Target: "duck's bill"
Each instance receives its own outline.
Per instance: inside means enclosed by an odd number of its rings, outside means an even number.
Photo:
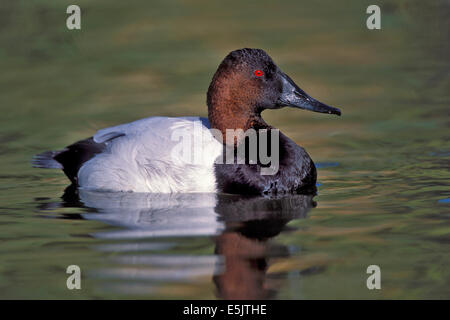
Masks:
[[[286,106],[304,109],[316,112],[332,114],[341,115],[341,111],[337,108],[332,107],[325,104],[311,97],[296,85],[290,77],[285,74],[282,75],[283,81],[283,90],[278,103],[281,106]]]

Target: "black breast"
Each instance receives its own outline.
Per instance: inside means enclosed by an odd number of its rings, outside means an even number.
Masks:
[[[262,175],[260,170],[264,167],[269,167],[269,165],[262,165],[260,159],[254,164],[250,164],[247,151],[245,158],[245,164],[237,164],[238,157],[235,153],[233,164],[215,164],[215,172],[217,184],[219,192],[238,194],[275,194],[298,193],[306,193],[315,192],[316,177],[317,175],[315,166],[312,160],[303,148],[297,145],[291,140],[280,132],[279,135],[279,164],[278,171],[272,175]],[[226,147],[224,147],[224,155],[226,152]],[[233,147],[235,152],[237,147]],[[258,142],[260,138],[258,134]],[[248,143],[246,149],[248,151]]]

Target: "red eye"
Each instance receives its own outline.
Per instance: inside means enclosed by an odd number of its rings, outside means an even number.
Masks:
[[[255,76],[260,77],[264,74],[263,73],[261,70],[257,70],[254,72]]]

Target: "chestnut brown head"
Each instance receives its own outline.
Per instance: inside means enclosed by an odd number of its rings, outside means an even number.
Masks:
[[[238,125],[253,117],[258,117],[264,109],[276,109],[286,106],[304,109],[317,112],[341,115],[340,110],[329,106],[318,101],[311,97],[296,85],[293,80],[284,73],[280,69],[266,52],[260,49],[253,49],[246,48],[230,52],[221,63],[212,80],[207,93],[207,99],[209,118],[212,127],[222,127],[226,123],[233,129],[244,126]]]

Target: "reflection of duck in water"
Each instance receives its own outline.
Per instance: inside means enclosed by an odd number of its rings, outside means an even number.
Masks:
[[[273,245],[271,239],[279,234],[291,219],[305,218],[309,209],[314,206],[313,195],[291,195],[278,198],[246,197],[235,195],[213,194],[160,194],[138,193],[109,193],[80,190],[80,198],[72,189],[68,189],[60,206],[78,206],[81,202],[89,211],[78,216],[84,219],[100,221],[119,228],[109,229],[93,234],[96,238],[117,240],[134,239],[133,244],[139,247],[148,247],[148,239],[163,239],[177,237],[213,236],[215,243],[215,256],[169,255],[169,256],[146,252],[124,252],[119,242],[110,245],[108,250],[120,249],[116,257],[120,265],[113,265],[105,272],[120,269],[119,275],[127,280],[122,289],[126,291],[137,279],[123,265],[135,264],[146,265],[150,275],[142,280],[157,280],[161,277],[168,277],[168,280],[179,279],[182,273],[188,282],[199,275],[212,276],[217,289],[218,296],[227,299],[263,299],[272,297],[277,289],[267,279],[268,258],[289,255],[286,247]],[[50,208],[55,208],[55,204],[46,204]],[[183,265],[173,265],[182,261]]]
[[[90,213],[82,215],[85,219],[101,221],[122,228],[117,230],[98,233],[95,237],[106,238],[141,238],[148,237],[152,238],[166,236],[196,236],[215,235],[223,229],[223,224],[218,221],[214,209],[217,202],[217,195],[212,193],[198,193],[184,194],[180,193],[168,194],[136,193],[117,193],[95,192],[80,190],[80,199],[86,207],[96,208],[98,213]]]
[[[271,243],[270,239],[278,235],[290,220],[298,218],[305,218],[309,209],[315,205],[311,195],[297,195],[278,199],[244,198],[239,199],[230,197],[220,197],[215,211],[219,214],[219,219],[225,223],[225,229],[216,239],[215,253],[224,257],[225,266],[223,272],[213,276],[218,296],[225,299],[267,299],[273,297],[276,292],[276,288],[267,279],[268,258],[283,255],[290,255],[285,247],[277,248]]]

